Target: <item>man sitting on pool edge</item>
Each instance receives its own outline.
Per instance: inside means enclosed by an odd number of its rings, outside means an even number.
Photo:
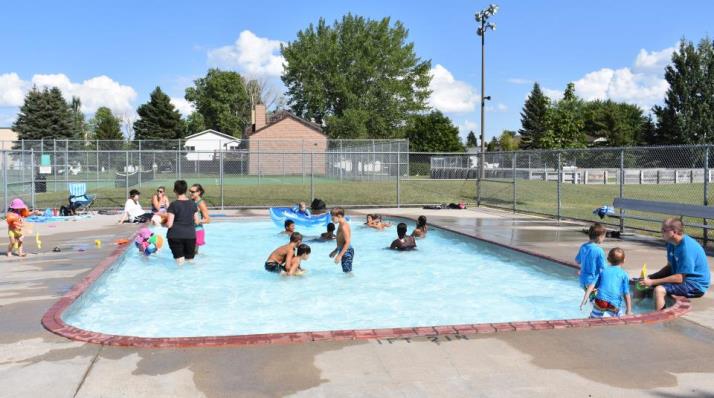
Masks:
[[[290,237],[289,243],[276,248],[269,256],[265,263],[265,270],[269,272],[279,273],[282,271],[286,271],[286,264],[290,264],[295,252],[296,247],[302,243],[302,235],[298,232],[294,232]]]
[[[703,296],[710,286],[710,273],[705,251],[699,243],[684,233],[684,226],[682,220],[675,218],[668,218],[662,223],[661,232],[663,238],[667,243],[667,264],[658,272],[648,275],[640,281],[643,286],[654,287],[655,310],[660,310],[664,308],[666,295],[675,295],[690,298],[697,298]]]

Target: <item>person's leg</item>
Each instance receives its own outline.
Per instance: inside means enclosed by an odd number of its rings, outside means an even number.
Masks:
[[[178,239],[168,239],[169,247],[172,253],[173,257],[178,265],[182,265],[184,263],[185,259],[184,260],[183,243]]]
[[[655,311],[658,311],[663,309],[665,305],[665,300],[667,293],[667,291],[664,285],[659,285],[654,288],[655,307]]]
[[[23,247],[24,240],[22,236],[20,236],[17,240],[18,255],[22,257],[26,256]]]
[[[185,259],[190,262],[194,259],[197,248],[196,243],[196,239],[183,239],[183,250]]]

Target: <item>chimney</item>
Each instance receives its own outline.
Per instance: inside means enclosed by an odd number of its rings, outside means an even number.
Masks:
[[[266,108],[264,104],[255,104],[255,113],[254,132],[264,127],[267,123]]]

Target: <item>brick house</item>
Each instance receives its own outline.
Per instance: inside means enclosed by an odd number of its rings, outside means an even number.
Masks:
[[[325,153],[327,149],[328,139],[319,125],[296,116],[288,111],[278,111],[268,120],[265,105],[259,104],[254,108],[255,124],[246,128],[245,135],[247,139],[249,156],[249,175],[296,175],[310,172],[311,162],[313,172],[317,175],[325,175],[326,169]]]

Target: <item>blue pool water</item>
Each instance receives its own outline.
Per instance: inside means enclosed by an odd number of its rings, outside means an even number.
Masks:
[[[194,264],[177,267],[167,246],[154,256],[146,257],[133,248],[66,311],[63,317],[68,324],[95,332],[146,337],[178,337],[393,327],[573,318],[586,317],[590,310],[579,311],[578,305],[582,295],[574,269],[432,227],[426,239],[418,240],[418,251],[396,252],[385,249],[396,236],[396,226],[380,232],[353,222],[354,273],[345,275],[327,254],[334,249],[335,242],[308,242],[322,230],[301,230],[312,249],[312,257],[302,265],[309,271],[302,277],[287,277],[265,272],[264,262],[272,250],[288,240],[269,220],[214,223],[206,226],[207,242]],[[410,232],[414,223],[408,222]]]

